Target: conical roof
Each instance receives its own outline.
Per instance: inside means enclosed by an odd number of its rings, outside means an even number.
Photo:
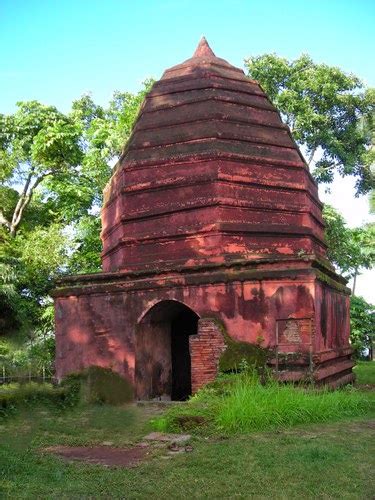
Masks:
[[[134,162],[156,162],[181,158],[187,155],[243,156],[255,158],[264,161],[277,161],[304,167],[304,161],[293,140],[287,126],[283,124],[278,112],[270,102],[258,83],[247,78],[242,70],[215,56],[206,40],[202,38],[192,58],[165,71],[162,77],[153,87],[145,101],[123,158],[130,165]]]
[[[159,266],[171,260],[171,255],[162,257],[162,249],[172,252],[180,263],[196,263],[198,259],[245,258],[251,256],[291,254],[299,252],[324,254],[323,226],[316,186],[288,127],[283,123],[279,113],[257,82],[249,79],[242,70],[215,55],[203,37],[193,56],[182,63],[166,70],[147,95],[131,135],[106,194],[106,203],[103,209],[103,256],[106,270],[132,266],[132,259],[144,265],[153,258]],[[200,238],[196,246],[181,242],[181,236]],[[210,245],[218,246],[209,250],[207,233],[210,233]],[[146,245],[150,245],[148,257],[144,252]],[[212,243],[212,234],[216,234],[216,243]],[[124,249],[120,258],[119,248]]]

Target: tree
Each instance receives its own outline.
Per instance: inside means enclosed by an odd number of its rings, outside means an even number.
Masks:
[[[363,269],[368,269],[372,268],[375,262],[375,224],[367,224],[361,227],[351,229],[347,227],[346,223],[342,215],[331,206],[326,204],[323,210],[323,216],[326,227],[325,235],[328,248],[328,257],[333,264],[348,278],[353,278],[353,286],[352,293],[355,294],[356,279]]]
[[[375,156],[375,151],[370,146],[372,139],[371,128],[362,124],[369,123],[375,108],[375,89],[365,89],[362,82],[354,75],[345,73],[338,68],[316,63],[306,54],[293,61],[289,61],[274,54],[267,54],[248,58],[245,62],[250,77],[258,81],[279,110],[297,142],[306,154],[308,166],[314,166],[313,174],[318,182],[332,182],[335,171],[342,176],[351,175],[355,176],[357,194],[365,194],[374,187],[374,173],[371,169]]]
[[[137,94],[115,92],[114,96],[107,108],[97,106],[88,94],[74,102],[70,113],[64,114],[52,106],[45,106],[37,102],[19,103],[17,111],[9,116],[0,115],[0,335],[23,331],[26,337],[31,339],[51,329],[51,300],[48,296],[56,277],[65,273],[94,272],[100,270],[100,254],[101,250],[99,209],[102,203],[102,191],[111,174],[112,168],[131,132],[132,126],[144,96],[151,83],[146,81],[145,87]]]
[[[12,254],[12,250],[7,239],[7,234],[0,231],[0,335],[5,332],[13,331],[19,327],[19,316],[18,307],[19,297],[16,284],[17,282],[17,277],[15,269],[16,260]]]
[[[12,199],[14,204],[8,202],[8,207],[0,207],[0,224],[6,228],[12,236],[15,236],[23,217],[25,211],[31,201],[35,191],[41,182],[49,176],[60,175],[66,173],[73,174],[72,170],[80,164],[83,154],[79,144],[80,134],[80,127],[66,116],[58,112],[55,107],[42,105],[36,101],[17,104],[18,110],[14,115],[8,116],[0,115],[0,175],[2,198]],[[14,186],[19,187],[19,191],[11,188]]]
[[[368,303],[361,297],[351,296],[351,303],[350,313],[351,321],[351,332],[350,337],[351,343],[357,357],[367,357],[371,360],[373,359],[373,345],[375,338],[375,306]],[[368,355],[366,356],[366,351],[368,352]]]

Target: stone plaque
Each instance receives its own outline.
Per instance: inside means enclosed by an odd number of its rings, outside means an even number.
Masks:
[[[301,341],[301,332],[300,327],[297,321],[295,320],[287,320],[286,323],[284,330],[282,333],[283,340],[284,338],[287,343],[300,343]]]
[[[310,318],[287,318],[289,319],[278,320],[277,331],[278,332],[277,339],[277,344],[282,351],[286,350],[292,352],[305,346],[311,345],[312,324]]]

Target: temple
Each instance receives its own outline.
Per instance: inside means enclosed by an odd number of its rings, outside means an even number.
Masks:
[[[258,83],[246,77],[243,71],[215,56],[204,37],[192,58],[167,70],[146,96],[130,138],[105,190],[102,212],[102,273],[65,277],[54,291],[56,326],[56,369],[58,379],[92,365],[111,368],[129,381],[138,399],[168,398],[183,400],[216,377],[231,355],[248,344],[267,353],[267,363],[279,379],[285,381],[309,381],[334,386],[353,381],[349,328],[349,292],[345,279],[339,276],[327,259],[322,208],[316,185],[290,131]]]

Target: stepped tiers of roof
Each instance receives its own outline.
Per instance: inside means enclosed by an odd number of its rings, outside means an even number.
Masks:
[[[130,138],[106,189],[102,215],[103,271],[159,269],[224,263],[247,259],[289,257],[295,255],[314,255],[324,259],[327,252],[323,234],[324,229],[317,189],[302,155],[277,110],[257,82],[249,79],[242,70],[215,56],[203,38],[193,57],[167,70],[146,96]]]

